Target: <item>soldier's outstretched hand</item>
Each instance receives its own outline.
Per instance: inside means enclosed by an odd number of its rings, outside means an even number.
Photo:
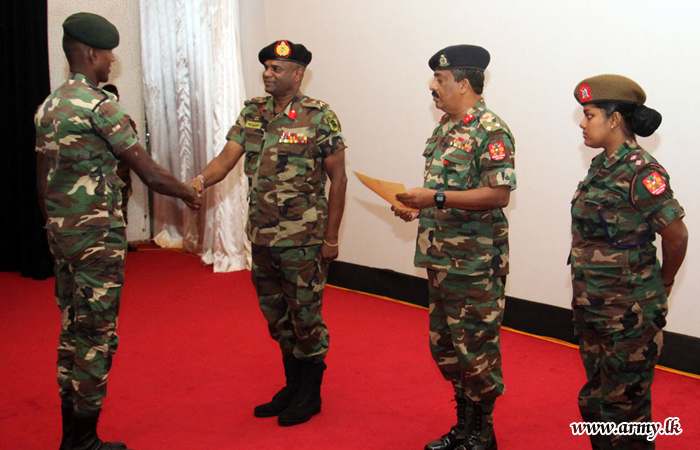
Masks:
[[[406,222],[410,222],[414,220],[418,217],[418,211],[412,211],[399,209],[393,206],[392,205],[391,209],[394,213],[395,216],[399,217]]]

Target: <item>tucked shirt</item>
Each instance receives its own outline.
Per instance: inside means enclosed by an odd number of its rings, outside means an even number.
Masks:
[[[622,280],[626,286],[644,288],[644,284],[663,292],[662,282],[654,242],[656,233],[672,222],[685,216],[683,209],[674,197],[668,174],[653,157],[636,143],[628,141],[622,145],[609,157],[603,151],[593,159],[587,175],[579,184],[572,200],[572,245],[570,259],[576,277],[588,279],[588,288],[605,297],[605,291],[612,289],[613,285],[606,285],[611,279]]]
[[[328,157],[344,150],[346,145],[338,119],[327,104],[298,93],[282,112],[275,114],[272,96],[254,98],[247,101],[235,124],[230,129],[227,138],[241,145],[245,151],[245,172],[249,181],[249,219],[246,230],[252,244],[263,246],[299,246],[320,245],[324,238],[328,216],[327,200],[325,194],[327,175],[323,162]]]
[[[450,115],[445,115],[428,140],[424,155],[426,159],[424,175],[424,187],[430,189],[442,189],[446,191],[460,191],[485,187],[508,186],[514,190],[517,184],[514,168],[514,139],[507,125],[487,107],[482,99],[462,117],[452,122]],[[436,207],[421,210],[415,257],[415,266],[474,276],[501,276],[508,274],[508,221],[501,208],[478,211],[470,211],[447,207],[441,210]]]
[[[121,206],[121,188],[124,184],[116,174],[118,155],[135,144],[138,140],[130,118],[116,101],[116,97],[96,87],[82,74],[73,73],[68,80],[49,96],[38,108],[35,116],[36,138],[36,150],[46,156],[48,170],[46,195],[47,229],[56,232],[75,234],[125,226]]]

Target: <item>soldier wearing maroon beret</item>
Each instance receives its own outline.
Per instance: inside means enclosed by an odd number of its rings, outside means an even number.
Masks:
[[[661,124],[661,114],[645,106],[646,93],[635,81],[620,75],[600,75],[582,80],[574,89],[574,98],[582,105],[584,116],[580,123],[585,146],[604,150],[593,158],[588,174],[579,184],[572,201],[572,243],[569,261],[572,273],[574,326],[587,379],[579,394],[579,407],[583,419],[588,422],[651,422],[651,384],[663,344],[662,330],[666,323],[667,299],[686,252],[688,233],[683,221],[685,213],[672,192],[669,173],[638,144],[636,136],[649,137]],[[647,434],[615,435],[590,435],[593,449],[654,449],[654,442],[647,439]],[[659,264],[655,242],[657,235],[661,236],[663,264]]]

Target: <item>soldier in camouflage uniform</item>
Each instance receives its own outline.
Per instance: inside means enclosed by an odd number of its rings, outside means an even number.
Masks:
[[[243,155],[245,172],[249,181],[249,218],[246,232],[252,244],[252,280],[271,335],[280,344],[287,384],[269,403],[255,407],[256,417],[278,416],[278,424],[285,426],[299,424],[308,420],[321,409],[320,389],[329,343],[328,331],[321,314],[322,298],[329,262],[338,257],[338,232],[343,211],[346,185],[344,150],[346,146],[337,117],[326,103],[304,96],[299,90],[306,66],[311,60],[311,54],[303,45],[280,39],[260,51],[259,60],[265,67],[263,74],[265,89],[271,96],[250,99],[227,135],[228,142],[219,156],[213,160],[192,183],[199,191],[223,179]],[[325,194],[327,176],[331,182],[328,200]]]
[[[195,207],[201,203],[192,187],[179,182],[150,158],[138,141],[127,115],[111,95],[97,88],[97,83],[107,81],[114,57],[112,51],[119,43],[118,30],[103,17],[87,13],[77,13],[65,19],[63,47],[71,69],[71,77],[40,105],[35,116],[38,190],[50,246],[55,259],[55,297],[61,311],[62,329],[59,339],[57,373],[60,396],[62,400],[63,434],[61,450],[126,449],[123,443],[103,443],[97,436],[96,428],[106,391],[108,375],[119,340],[116,330],[124,272],[126,243],[120,191],[122,183],[115,171],[120,158],[126,160],[146,183],[161,193],[182,198]]]
[[[667,298],[687,248],[687,230],[682,220],[685,213],[673,195],[667,173],[654,158],[637,144],[635,134],[646,136],[652,134],[661,122],[661,114],[643,105],[647,95],[633,80],[617,75],[602,75],[580,81],[573,94],[582,106],[585,118],[580,123],[586,146],[605,149],[594,158],[586,178],[580,183],[572,201],[572,245],[570,259],[572,273],[574,326],[588,380],[579,393],[579,406],[583,420],[591,422],[651,422],[651,385],[663,342],[662,330],[666,322]],[[646,435],[616,436],[590,435],[593,449],[654,449],[654,443],[647,440]],[[663,267],[657,260],[654,242],[657,232],[662,236]]]
[[[123,160],[119,160],[117,168],[117,174],[124,184],[121,190],[122,202],[122,212],[125,224],[128,226],[128,206],[129,200],[132,194],[132,189],[131,172],[127,163]],[[112,84],[109,84],[102,86],[103,90],[114,94],[118,103],[120,100],[120,96],[117,87]],[[129,243],[127,243],[127,249],[129,253],[137,250],[137,248]],[[130,124],[136,133],[137,131],[136,126],[133,120],[131,120]]]
[[[514,165],[514,139],[507,125],[486,106],[482,96],[484,73],[491,57],[484,48],[468,45],[457,45],[440,50],[428,62],[435,75],[430,87],[437,107],[446,113],[427,142],[424,187],[412,189],[396,198],[406,205],[421,210],[414,265],[427,268],[430,297],[430,346],[433,357],[446,380],[453,384],[457,406],[457,424],[444,436],[427,444],[425,450],[450,450],[454,448],[480,450],[497,448],[493,425],[493,412],[496,398],[504,393],[500,349],[500,329],[505,303],[505,280],[508,273],[508,222],[502,209],[508,204],[511,190],[516,188]],[[395,209],[396,215],[408,221],[415,219],[417,214]]]

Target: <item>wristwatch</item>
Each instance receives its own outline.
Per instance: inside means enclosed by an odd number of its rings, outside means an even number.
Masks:
[[[435,202],[438,209],[442,209],[446,200],[446,197],[444,192],[442,189],[438,189],[434,197]]]

